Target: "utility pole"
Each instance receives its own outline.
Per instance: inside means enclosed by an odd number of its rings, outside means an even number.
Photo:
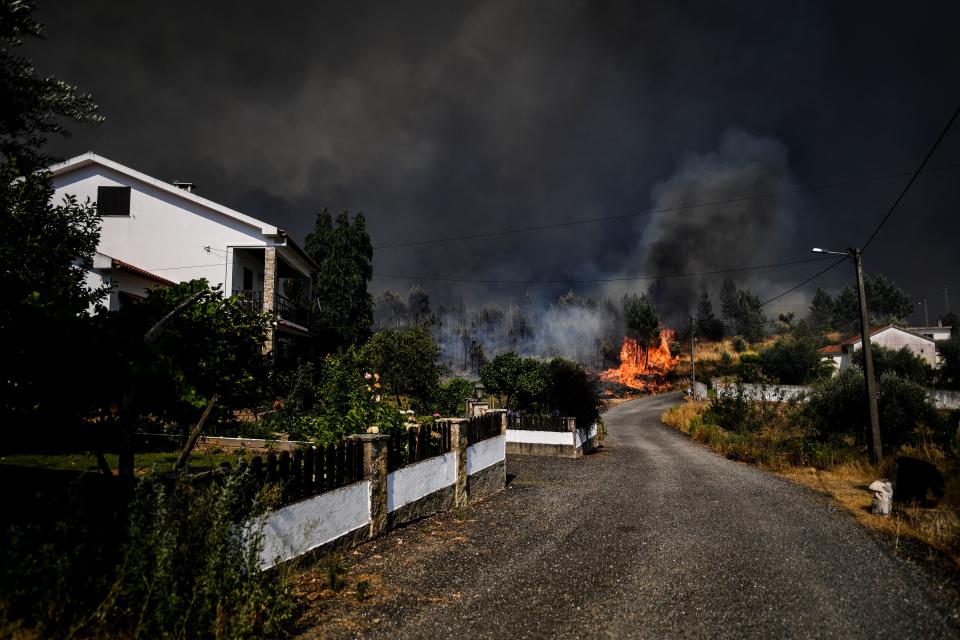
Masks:
[[[860,248],[850,248],[847,253],[853,258],[855,266],[860,313],[861,340],[864,359],[864,366],[865,386],[869,420],[868,431],[868,440],[870,462],[877,465],[882,459],[882,451],[874,370],[871,350],[869,320],[863,275],[861,252]]]
[[[926,327],[930,326],[929,321],[929,317],[927,307],[927,296],[923,295],[920,302],[918,304],[922,305],[924,310],[924,320],[925,318],[924,326]]]
[[[695,365],[695,324],[693,314],[690,317],[690,330],[691,350],[690,354],[691,360],[691,398],[696,401],[696,388]]]

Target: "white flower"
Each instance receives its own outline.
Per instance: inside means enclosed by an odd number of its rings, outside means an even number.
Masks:
[[[381,397],[379,394],[375,396],[375,400],[376,402],[380,402],[381,401]]]
[[[365,372],[364,374],[364,378],[365,380],[369,380],[373,377],[369,372]]]

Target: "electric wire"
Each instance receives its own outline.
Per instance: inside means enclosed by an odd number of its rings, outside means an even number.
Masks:
[[[417,276],[396,274],[374,273],[374,277],[401,279],[405,280],[481,284],[583,284],[609,282],[672,279],[771,269],[794,265],[820,262],[829,258],[819,257],[815,258],[771,264],[747,266],[707,271],[672,274],[629,276],[610,278],[586,279],[558,279],[524,280],[482,279],[454,278],[430,276]]]
[[[638,212],[599,217],[494,231],[380,245],[374,246],[374,250],[401,248],[493,237],[601,222],[672,213],[681,211],[797,194],[801,193],[839,188],[864,183],[910,176],[909,172],[895,173],[848,180],[840,182],[768,193],[745,196],[729,199],[696,203],[674,207],[655,209]],[[927,173],[948,170],[960,167],[960,162],[928,169]],[[915,172],[911,182],[919,172]]]
[[[898,205],[900,203],[938,147],[945,137],[960,113],[960,106],[959,104],[954,112],[930,149],[920,164],[880,222],[862,246],[861,251],[867,248],[887,221],[891,216]]]

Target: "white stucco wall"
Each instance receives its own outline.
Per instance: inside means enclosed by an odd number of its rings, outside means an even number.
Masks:
[[[387,509],[391,512],[405,505],[427,496],[446,487],[456,484],[456,452],[451,452],[410,465],[401,468],[388,474],[387,479]]]
[[[365,480],[351,484],[281,508],[266,516],[263,529],[263,547],[261,553],[261,567],[265,569],[279,563],[296,557],[362,527],[369,526],[370,518],[370,482]]]
[[[598,430],[597,424],[593,423],[587,430],[579,428],[575,431],[576,440],[575,441],[578,448],[582,447],[588,440],[597,436]]]
[[[466,471],[469,476],[484,469],[505,459],[506,445],[506,436],[500,435],[480,441],[472,445],[467,448],[466,465]]]
[[[574,434],[570,432],[534,431],[508,429],[506,433],[506,442],[561,445],[568,446],[575,446]]]
[[[932,368],[937,364],[935,344],[930,340],[893,327],[891,327],[870,337],[871,345],[880,345],[892,350],[899,350],[906,346],[915,354],[926,360]],[[858,350],[862,347],[862,343],[858,341],[852,345],[853,350]]]
[[[249,225],[103,166],[94,164],[54,177],[54,202],[60,202],[65,194],[75,195],[81,202],[88,199],[95,204],[98,186],[126,186],[131,188],[130,216],[103,216],[98,251],[176,282],[205,277],[212,285],[225,284],[227,277],[227,253],[230,246],[266,246],[268,239],[259,228]]]

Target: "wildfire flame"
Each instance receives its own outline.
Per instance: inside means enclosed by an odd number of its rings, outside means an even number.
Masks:
[[[640,347],[634,339],[626,337],[620,351],[620,366],[599,374],[602,381],[618,383],[634,389],[648,391],[654,394],[663,384],[662,377],[678,364],[680,358],[671,356],[668,344],[675,338],[675,332],[671,329],[665,329],[660,331],[660,345],[645,349]]]

